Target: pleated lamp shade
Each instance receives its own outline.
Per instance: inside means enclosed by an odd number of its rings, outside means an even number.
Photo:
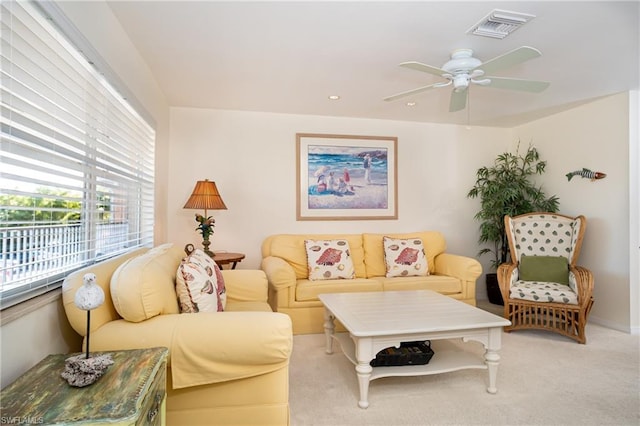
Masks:
[[[205,218],[208,210],[222,210],[227,208],[217,188],[216,184],[212,181],[205,180],[203,181],[198,181],[193,190],[191,195],[183,207],[186,209],[205,209]]]

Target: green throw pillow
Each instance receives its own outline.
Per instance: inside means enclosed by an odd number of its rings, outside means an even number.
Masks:
[[[530,281],[553,282],[569,285],[569,275],[568,262],[566,258],[561,256],[527,256],[523,255],[520,260],[519,275],[519,280]]]

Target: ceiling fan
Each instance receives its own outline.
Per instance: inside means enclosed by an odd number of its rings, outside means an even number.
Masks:
[[[473,49],[456,49],[451,54],[451,59],[440,68],[413,61],[401,63],[399,66],[446,78],[447,82],[440,82],[399,93],[383,99],[387,101],[392,101],[426,91],[430,89],[444,87],[452,85],[453,89],[450,101],[450,112],[460,111],[466,107],[468,94],[468,87],[472,84],[502,89],[539,93],[546,89],[551,84],[548,82],[511,78],[488,76],[488,74],[508,68],[534,58],[541,56],[541,52],[535,48],[524,46],[510,51],[485,62],[473,57]]]

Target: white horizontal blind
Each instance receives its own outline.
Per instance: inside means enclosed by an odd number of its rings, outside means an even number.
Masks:
[[[32,3],[3,0],[0,6],[1,35],[0,140],[0,306],[5,307],[59,285],[60,279],[70,271],[101,259],[152,243],[153,226],[154,160],[155,131],[124,99]]]

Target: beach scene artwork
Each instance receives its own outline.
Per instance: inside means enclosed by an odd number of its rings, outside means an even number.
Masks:
[[[397,219],[397,137],[386,136],[330,135],[298,133],[296,137],[297,170],[297,220],[334,220]]]
[[[307,145],[308,193],[308,209],[385,209],[389,208],[388,173],[388,149],[375,147],[357,146]]]

